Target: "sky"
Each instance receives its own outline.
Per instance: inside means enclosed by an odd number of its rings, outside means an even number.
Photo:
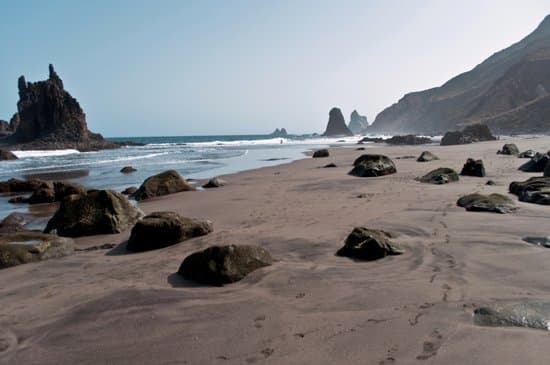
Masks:
[[[372,123],[377,114],[407,93],[438,86],[459,73],[469,70],[495,52],[516,42],[534,30],[550,11],[550,0],[499,1],[395,0],[286,1],[193,0],[123,1],[0,0],[0,119],[8,120],[17,108],[17,78],[24,74],[28,82],[47,79],[49,63],[53,63],[67,90],[78,99],[86,114],[89,128],[108,137],[127,136],[262,134],[282,127],[295,134],[323,132],[331,107],[341,107],[346,120],[355,108]]]

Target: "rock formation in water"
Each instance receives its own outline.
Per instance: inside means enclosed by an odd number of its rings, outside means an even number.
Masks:
[[[50,65],[48,80],[28,83],[23,75],[18,79],[19,99],[17,104],[18,112],[11,118],[10,127],[14,129],[13,135],[5,139],[1,144],[15,145],[14,148],[29,149],[54,149],[75,148],[81,150],[91,150],[105,148],[115,148],[119,145],[104,140],[102,136],[91,132],[87,127],[85,114],[77,101],[64,89],[62,81],[55,71],[52,65]]]
[[[343,136],[352,136],[353,134],[346,125],[345,120],[342,113],[340,109],[335,107],[330,110],[329,115],[329,119],[326,130],[322,136],[330,137]]]
[[[282,129],[277,128],[269,135],[272,137],[287,137],[288,135],[288,134],[285,128],[280,128]]]
[[[406,94],[401,100],[382,111],[369,128],[370,133],[441,133],[451,130],[458,130],[469,124],[480,123],[488,125],[494,133],[502,134],[523,133],[547,133],[550,128],[550,14],[543,21],[535,31],[517,43],[493,55],[470,71],[456,76],[441,86],[422,91]]]
[[[366,133],[368,125],[367,117],[359,115],[359,113],[355,110],[351,113],[350,117],[350,121],[348,127],[351,132],[355,134],[362,134]]]

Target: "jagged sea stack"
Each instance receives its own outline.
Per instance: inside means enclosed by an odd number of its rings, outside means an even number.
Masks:
[[[22,148],[51,149],[74,148],[81,150],[86,150],[118,147],[115,144],[104,140],[102,136],[88,131],[85,114],[77,101],[64,88],[62,80],[55,71],[53,65],[49,64],[49,75],[48,80],[28,83],[23,75],[18,79],[19,99],[17,104],[18,112],[12,119],[16,129],[9,142]]]
[[[335,107],[330,110],[329,115],[329,119],[326,130],[322,136],[330,137],[343,136],[352,136],[353,134],[346,125],[345,120],[342,113],[340,109]]]
[[[348,127],[351,132],[355,134],[362,134],[366,133],[368,125],[367,117],[366,116],[362,116],[355,110],[351,113],[350,117],[350,121]]]

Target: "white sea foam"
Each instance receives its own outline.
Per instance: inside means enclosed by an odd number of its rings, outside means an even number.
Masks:
[[[37,157],[60,156],[81,153],[77,150],[73,149],[65,149],[63,150],[29,150],[21,151],[22,150],[11,151],[19,158]]]

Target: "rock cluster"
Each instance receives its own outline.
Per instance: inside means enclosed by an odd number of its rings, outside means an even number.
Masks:
[[[521,182],[512,182],[509,186],[510,193],[517,195],[520,201],[545,205],[550,205],[550,177],[532,177],[525,181]]]
[[[475,124],[473,125],[467,126],[464,130],[460,131],[456,131],[446,132],[442,139],[440,143],[442,145],[453,145],[466,144],[475,142],[495,140],[498,139],[494,136],[493,136],[490,130],[486,125],[480,124]]]
[[[430,143],[433,141],[429,138],[410,134],[408,135],[404,135],[392,136],[391,138],[383,140],[386,143],[392,145],[417,145]]]

